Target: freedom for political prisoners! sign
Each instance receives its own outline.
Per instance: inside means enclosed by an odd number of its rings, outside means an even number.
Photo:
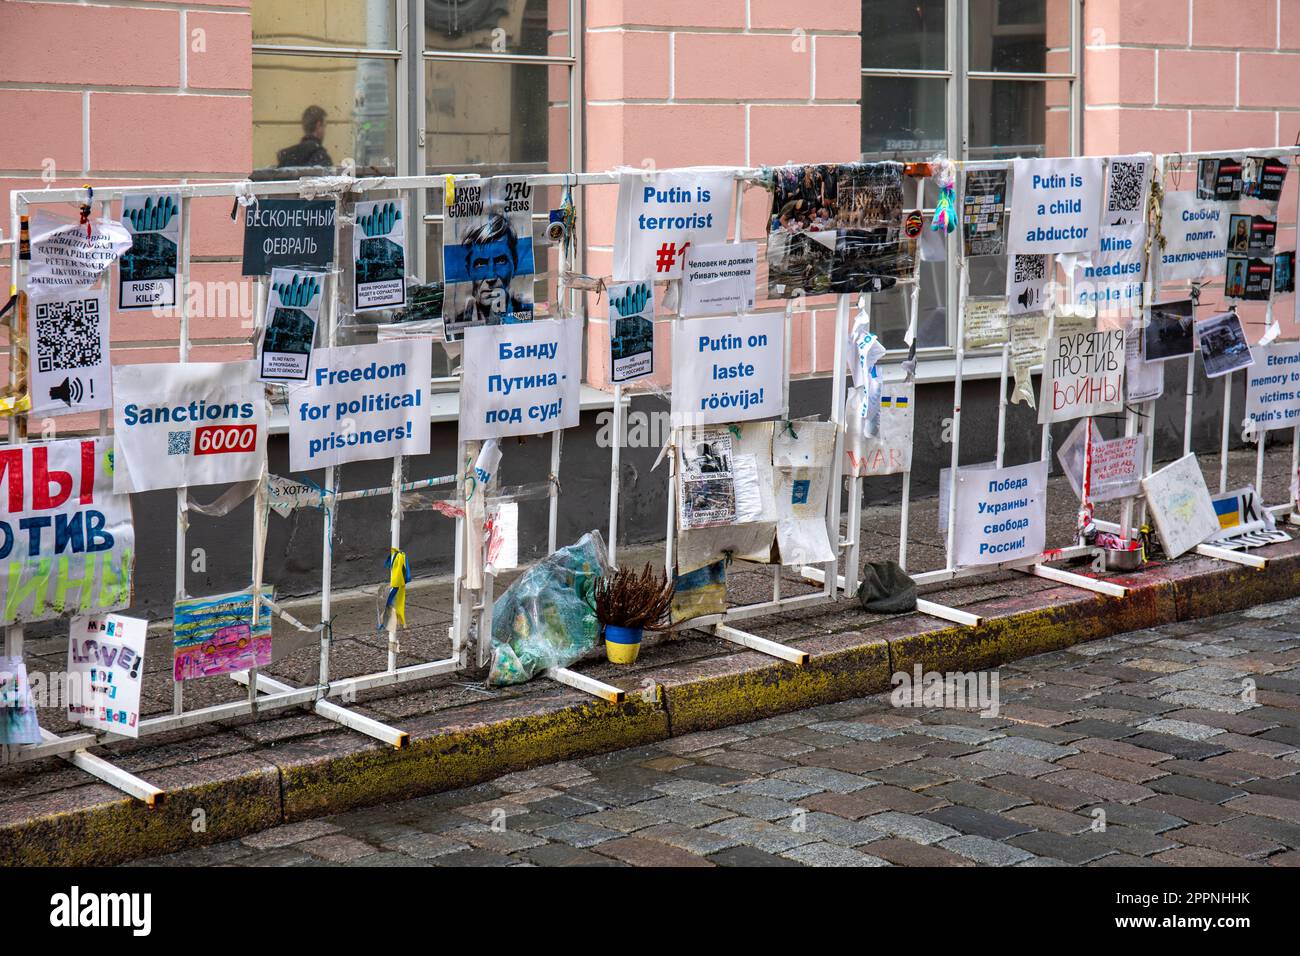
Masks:
[[[290,466],[294,472],[358,461],[428,453],[430,442],[428,392],[431,375],[432,340],[426,337],[390,342],[316,350],[307,384],[290,388],[288,395]]]
[[[1161,227],[1166,243],[1160,254],[1159,280],[1193,280],[1220,276],[1225,274],[1229,229],[1229,212],[1219,203],[1198,198],[1194,191],[1166,192],[1163,200]]]
[[[0,450],[0,491],[8,511],[0,520],[0,624],[48,620],[62,616],[123,609],[131,603],[134,533],[129,495],[113,493],[112,438],[94,438],[18,444]]]
[[[1047,461],[1040,461],[1009,468],[959,468],[957,472],[955,507],[956,511],[954,567],[1000,563],[1035,556],[1041,553],[1045,544]]]
[[[459,423],[460,440],[475,440],[547,433],[576,426],[579,419],[579,389],[581,377],[582,323],[575,320],[551,319],[519,324],[470,328],[465,332]]]
[[[258,479],[266,456],[267,417],[264,387],[258,380],[255,361],[223,363],[167,363],[117,366],[114,370],[114,385],[117,398],[114,414],[114,489],[122,493],[236,482]]]
[[[672,344],[673,362],[671,413],[674,426],[738,422],[784,415],[786,405],[783,386],[784,314],[767,314],[679,320],[674,325]]]
[[[322,270],[331,267],[334,257],[336,202],[331,200],[277,199],[262,198],[244,209],[243,276],[268,275],[275,267],[292,267]]]
[[[1042,391],[1038,419],[1041,424],[1121,411],[1123,407],[1123,379],[1126,360],[1125,331],[1120,329],[1082,331],[1055,336],[1047,340],[1043,363]]]
[[[660,173],[632,171],[621,174],[615,228],[613,276],[620,280],[679,278],[681,273],[691,244],[711,244],[726,241],[735,182],[733,171],[680,170]]]
[[[1247,374],[1246,407],[1246,422],[1261,431],[1294,426],[1300,422],[1300,342],[1275,343],[1252,349],[1254,363]]]
[[[1104,180],[1104,161],[1100,158],[1078,158],[1074,159],[1030,159],[1012,161],[1013,179],[1008,251],[1014,253],[1055,254],[1099,250]]]

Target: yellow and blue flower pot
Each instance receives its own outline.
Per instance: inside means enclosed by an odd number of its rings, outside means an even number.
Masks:
[[[643,634],[643,629],[639,627],[624,627],[606,624],[604,628],[605,636],[605,644],[608,660],[615,664],[631,664],[637,659]]]

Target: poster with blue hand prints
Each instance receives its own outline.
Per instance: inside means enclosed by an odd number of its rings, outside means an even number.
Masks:
[[[653,283],[648,281],[626,283],[613,283],[608,286],[611,347],[611,381],[617,383],[625,382],[653,374],[654,317]]]
[[[270,317],[263,334],[259,357],[260,379],[267,382],[306,381],[316,329],[318,325],[325,275],[300,269],[272,269],[269,306]]]
[[[354,299],[356,312],[403,307],[406,301],[405,266],[406,244],[406,208],[404,199],[360,202],[356,204],[353,235]]]
[[[123,310],[170,308],[176,306],[176,279],[181,207],[179,193],[151,193],[124,196],[122,222],[131,237],[131,247],[122,256],[119,266],[119,308]]]

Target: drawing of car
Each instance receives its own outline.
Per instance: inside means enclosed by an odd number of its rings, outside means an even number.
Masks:
[[[212,640],[204,645],[203,653],[209,655],[215,654],[220,650],[243,649],[247,647],[250,641],[251,629],[248,624],[235,624],[220,628],[214,634]]]

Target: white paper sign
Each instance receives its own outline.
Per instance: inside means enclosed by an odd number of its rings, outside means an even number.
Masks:
[[[115,391],[118,398],[114,414],[114,491],[124,493],[255,480],[259,476],[266,456],[267,415],[264,388],[257,380],[254,361],[224,363],[166,363],[117,366],[114,370]]]
[[[1198,199],[1194,191],[1167,192],[1163,199],[1161,228],[1167,242],[1160,254],[1160,268],[1159,277],[1161,281],[1202,279],[1225,275],[1228,240],[1229,215],[1233,207],[1216,201]]]
[[[349,462],[428,453],[430,443],[428,392],[430,383],[432,342],[428,338],[316,350],[307,384],[289,388],[288,403],[291,471],[302,471]]]
[[[1101,158],[1048,159],[1019,159],[1012,162],[1014,172],[1009,237],[1009,253],[1059,253],[1084,252],[1099,249],[1105,162]]]
[[[681,302],[678,314],[683,317],[729,314],[753,310],[755,299],[758,247],[755,242],[690,245],[681,284]]]
[[[1142,435],[1126,436],[1104,441],[1096,422],[1088,419],[1078,423],[1057,452],[1065,476],[1076,496],[1082,500],[1084,463],[1086,455],[1086,428],[1090,422],[1092,431],[1091,458],[1091,472],[1089,480],[1089,500],[1095,503],[1108,501],[1141,494],[1140,481],[1144,459],[1144,443]]]
[[[615,230],[613,275],[621,280],[678,278],[681,274],[688,249],[696,244],[716,244],[726,240],[735,181],[732,171],[680,170],[656,173],[629,171],[621,174]]]
[[[1044,311],[1047,304],[1047,286],[1054,267],[1054,259],[1048,255],[1027,254],[1007,256],[1006,312],[1011,317]]]
[[[31,415],[56,415],[109,408],[113,406],[108,293],[106,286],[93,291],[61,291],[31,303],[28,336]]]
[[[765,418],[785,414],[785,403],[783,391],[784,319],[783,313],[676,320],[673,331],[673,383],[671,409],[673,425],[726,423]]]
[[[1195,455],[1188,454],[1142,480],[1142,486],[1166,555],[1172,560],[1219,532],[1220,526],[1206,485]]]
[[[865,430],[855,427],[853,418],[846,416],[845,462],[845,474],[857,476],[877,476],[901,473],[910,470],[912,458],[915,394],[915,383],[898,381],[880,383],[879,412],[878,426],[875,434],[868,434]]]
[[[1110,157],[1107,166],[1106,199],[1100,229],[1100,247],[1079,262],[1075,274],[1075,305],[1095,308],[1103,326],[1125,323],[1106,320],[1126,319],[1140,313],[1145,269],[1146,215],[1153,159],[1149,154]]]
[[[1047,463],[1040,461],[1020,466],[998,469],[958,468],[955,488],[956,520],[954,565],[958,567],[992,564],[1032,557],[1041,553],[1045,544]]]
[[[102,219],[91,222],[88,236],[88,227],[37,209],[32,215],[30,224],[31,258],[26,288],[33,301],[53,295],[90,288],[118,257],[132,246],[132,237],[120,222]]]
[[[403,307],[406,301],[405,267],[406,261],[406,199],[385,200],[358,202],[355,208],[355,223],[353,233],[354,294],[356,312]]]
[[[1038,419],[1040,424],[1120,411],[1123,407],[1123,380],[1126,358],[1125,333],[1121,328],[1103,331],[1093,330],[1054,336],[1047,341],[1043,364],[1042,390]]]
[[[1253,349],[1254,364],[1247,371],[1246,408],[1246,421],[1262,431],[1294,426],[1300,421],[1300,342],[1275,343]]]
[[[508,325],[477,327],[466,329],[460,403],[459,433],[461,441],[541,434],[577,426],[579,419],[579,393],[582,351],[582,324],[575,320],[555,319]]]
[[[140,699],[148,621],[116,614],[74,617],[70,623],[68,662],[69,684],[80,692],[69,696],[67,714],[69,720],[91,728],[133,738],[139,736]]]

